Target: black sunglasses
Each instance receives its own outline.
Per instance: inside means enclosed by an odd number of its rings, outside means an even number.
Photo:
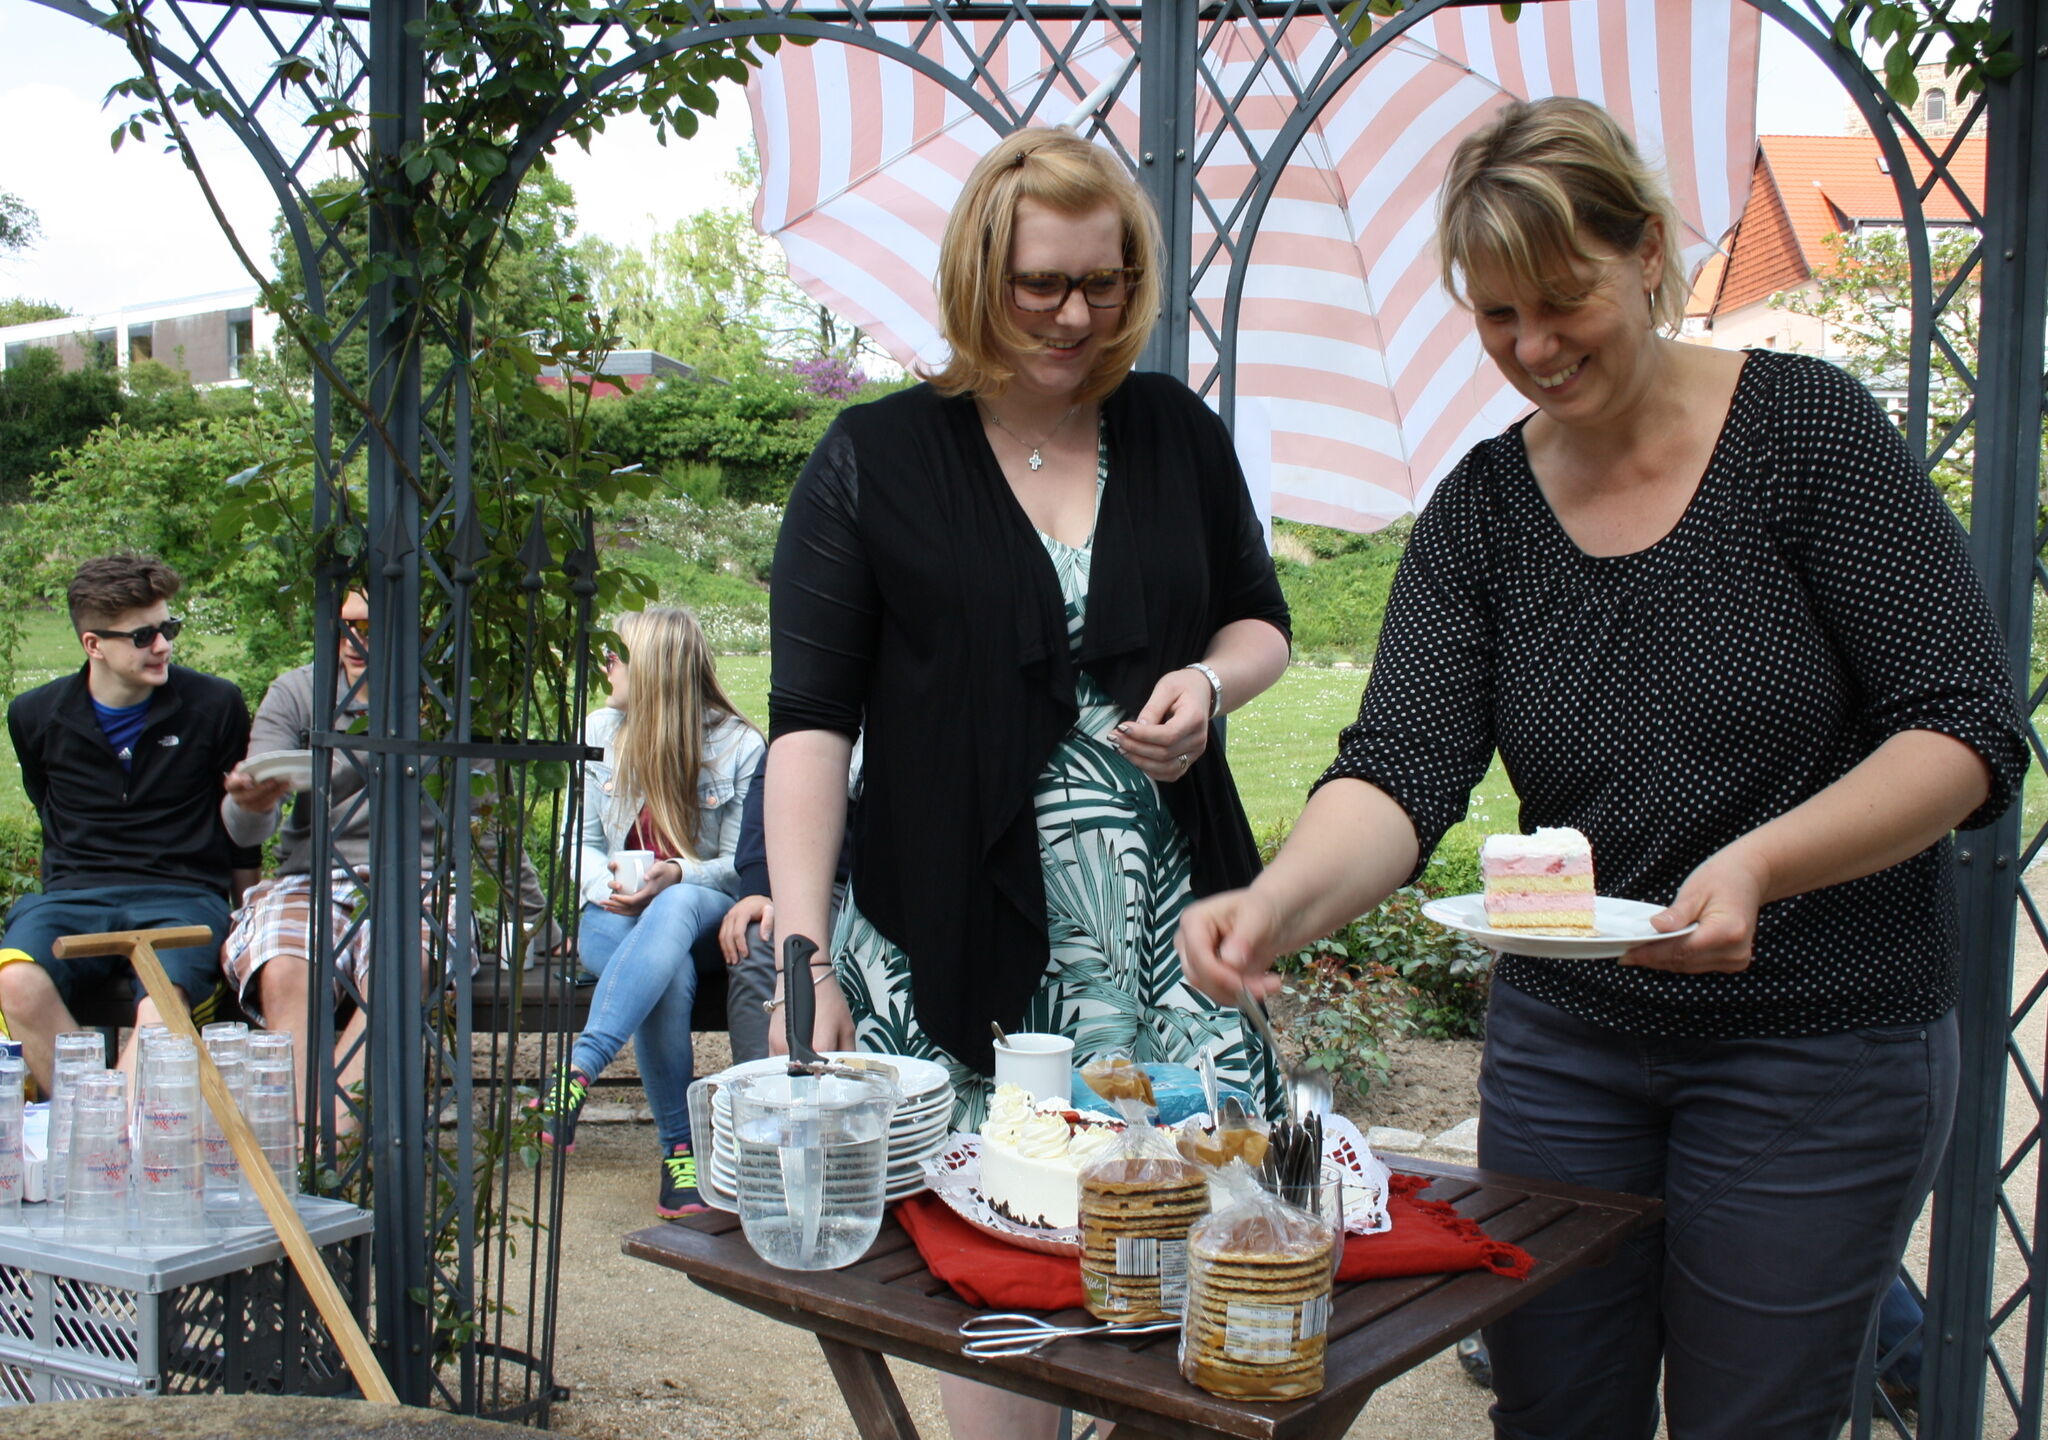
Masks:
[[[139,649],[152,647],[159,635],[169,641],[175,641],[185,625],[185,620],[173,617],[159,624],[145,626],[127,631],[88,629],[86,633],[102,639],[126,639]]]

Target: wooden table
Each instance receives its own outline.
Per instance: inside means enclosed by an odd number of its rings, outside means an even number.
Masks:
[[[707,1291],[816,1335],[863,1440],[918,1440],[883,1356],[892,1356],[995,1385],[1117,1423],[1117,1440],[1169,1437],[1173,1440],[1338,1440],[1378,1387],[1579,1270],[1604,1262],[1625,1238],[1662,1215],[1659,1200],[1504,1176],[1468,1168],[1394,1157],[1393,1168],[1433,1178],[1426,1198],[1448,1201],[1497,1239],[1513,1241],[1537,1259],[1536,1269],[1520,1282],[1480,1271],[1340,1285],[1333,1305],[1324,1391],[1307,1401],[1253,1404],[1215,1398],[1179,1378],[1175,1336],[1063,1339],[1028,1357],[981,1360],[961,1356],[957,1326],[977,1312],[931,1274],[904,1230],[890,1217],[864,1259],[840,1271],[800,1272],[770,1267],[747,1246],[736,1216],[718,1211],[632,1233],[624,1240],[625,1253],[681,1271]],[[1056,1323],[1088,1323],[1082,1311],[1050,1315]]]

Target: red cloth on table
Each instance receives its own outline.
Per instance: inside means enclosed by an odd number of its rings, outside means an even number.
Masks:
[[[1057,1310],[1080,1307],[1084,1300],[1077,1257],[1048,1255],[1009,1244],[970,1226],[935,1195],[915,1194],[898,1205],[895,1212],[931,1271],[970,1304],[987,1309]],[[1393,1228],[1377,1235],[1348,1237],[1337,1279],[1347,1281],[1486,1269],[1509,1278],[1523,1278],[1536,1262],[1516,1245],[1488,1238],[1476,1223],[1459,1215],[1448,1203],[1418,1199],[1416,1193],[1431,1183],[1425,1176],[1393,1175],[1388,1207]]]

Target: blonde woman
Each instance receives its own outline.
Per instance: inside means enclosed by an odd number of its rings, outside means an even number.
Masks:
[[[1498,1437],[1651,1440],[1662,1420],[1673,1440],[1826,1440],[1848,1418],[1858,1357],[1945,1148],[1957,1088],[1957,955],[1950,830],[1988,824],[2017,794],[2028,754],[1998,634],[1955,521],[1879,405],[1853,378],[1811,356],[1717,351],[1673,339],[1685,290],[1670,202],[1614,119],[1585,100],[1511,103],[1454,151],[1439,214],[1445,283],[1470,309],[1480,345],[1534,410],[1465,456],[1420,516],[1397,573],[1360,714],[1281,853],[1251,887],[1189,908],[1179,938],[1190,976],[1211,996],[1274,990],[1269,962],[1374,906],[1418,871],[1499,749],[1520,799],[1523,827],[1576,826],[1592,839],[1602,893],[1664,907],[1651,924],[1672,935],[1613,962],[1504,954],[1494,972],[1480,1085],[1479,1161],[1490,1169],[1660,1196],[1665,1217],[1599,1269],[1570,1278],[1488,1329]]]
[[[669,1219],[701,1209],[685,1094],[693,1078],[690,1022],[697,981],[691,947],[717,927],[738,892],[734,862],[744,800],[765,744],[719,686],[712,654],[692,613],[681,608],[655,608],[622,616],[617,630],[627,652],[604,657],[611,699],[586,722],[585,742],[604,749],[604,760],[587,765],[580,837],[583,910],[580,931],[581,962],[599,977],[585,1028],[539,1100],[546,1143],[572,1151],[577,1120],[590,1085],[631,1037],[661,1143],[659,1214]],[[638,890],[620,888],[612,857],[626,850],[649,850],[657,857]]]

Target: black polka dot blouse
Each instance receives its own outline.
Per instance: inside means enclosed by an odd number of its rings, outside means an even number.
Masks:
[[[1967,553],[1964,533],[1867,390],[1834,366],[1806,356],[1750,352],[1724,427],[1695,496],[1673,530],[1646,550],[1609,558],[1583,554],[1551,514],[1525,458],[1520,424],[1471,450],[1424,510],[1399,568],[1361,710],[1322,781],[1353,776],[1385,789],[1412,817],[1425,857],[1465,809],[1497,746],[1521,803],[1521,827],[1576,826],[1591,838],[1600,893],[1666,905],[1690,871],[1718,848],[1816,794],[1897,732],[1925,728],[1959,738],[1987,761],[1992,795],[1963,828],[1990,823],[2018,791],[2027,751],[1997,631]],[[1503,956],[1497,977],[1586,1020],[1629,1033],[1702,1038],[1808,1034],[1935,1019],[1955,1002],[1958,958],[1949,840],[1883,872],[1764,906],[1751,967],[1738,974],[1680,975],[1599,962]]]

